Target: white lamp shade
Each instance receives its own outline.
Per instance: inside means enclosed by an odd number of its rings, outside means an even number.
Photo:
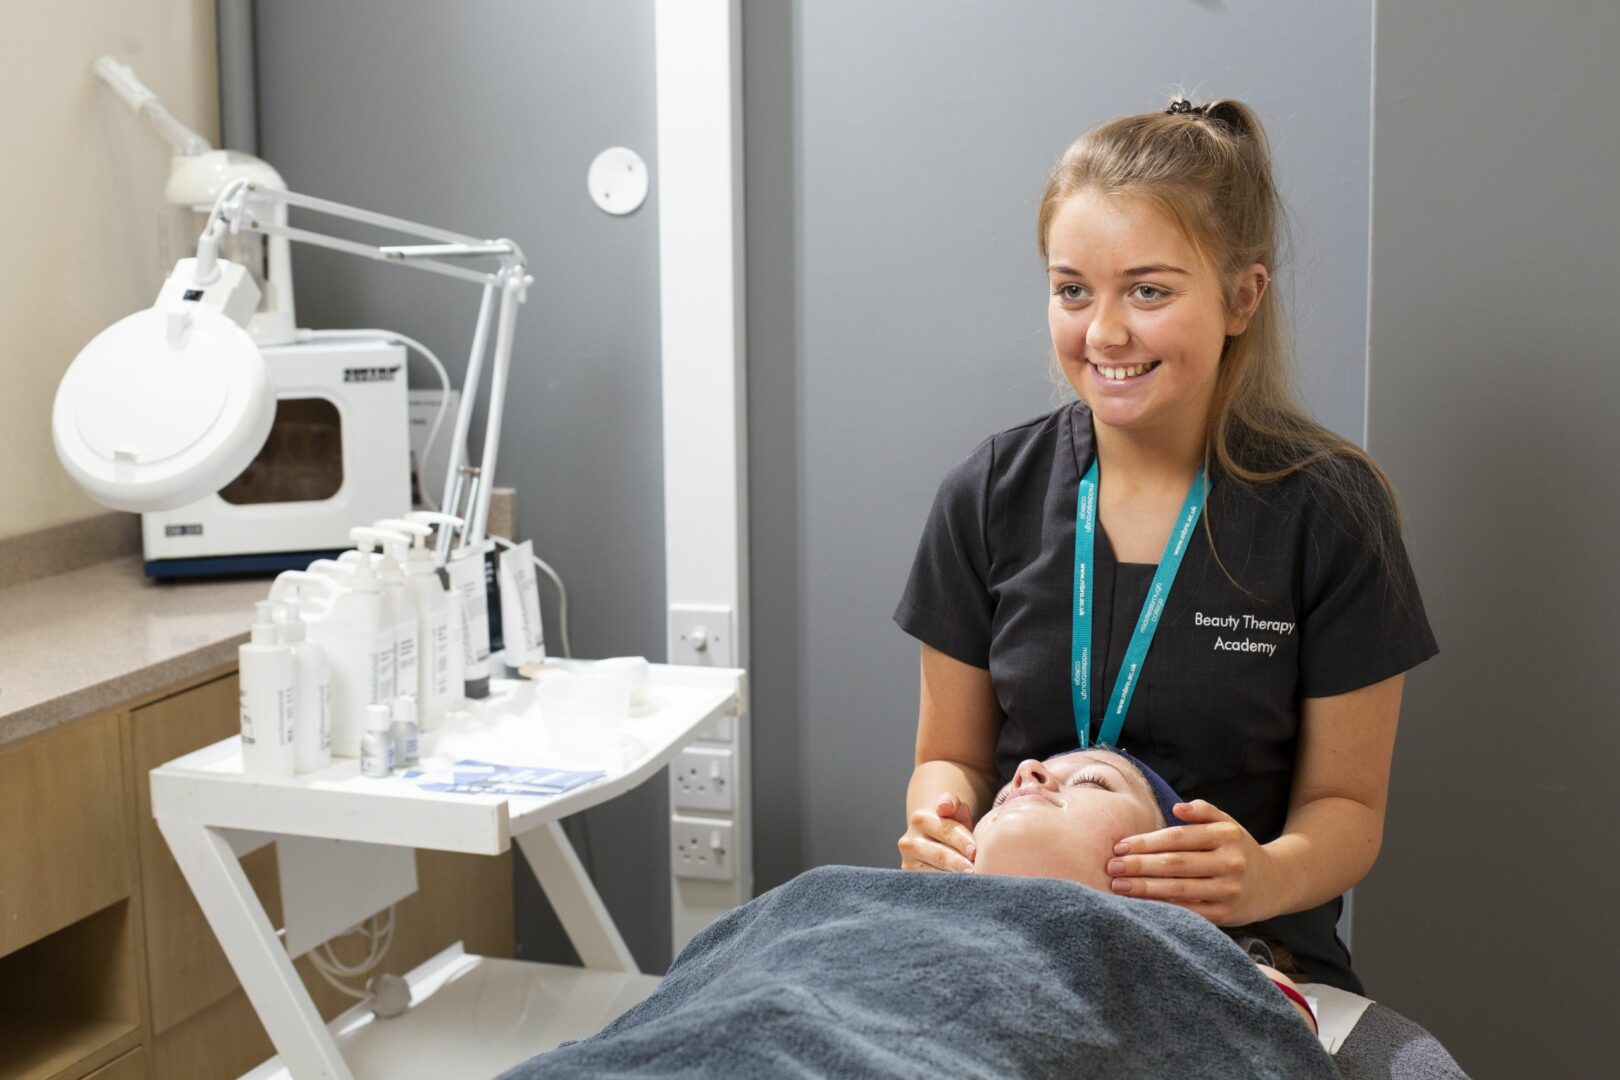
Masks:
[[[79,353],[60,382],[53,409],[53,438],[58,456],[69,474],[95,501],[113,509],[140,512],[174,509],[218,491],[243,471],[263,447],[275,417],[275,399],[263,357],[245,329],[219,311],[205,304],[171,301],[128,316],[104,330]]]

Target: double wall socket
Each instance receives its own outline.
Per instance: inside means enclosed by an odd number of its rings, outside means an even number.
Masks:
[[[730,813],[734,806],[734,751],[728,747],[711,747],[695,746],[683,750],[671,765],[672,802],[675,808]]]
[[[672,816],[670,828],[672,873],[676,877],[729,881],[735,877],[734,824],[729,820],[692,817],[677,814]]]

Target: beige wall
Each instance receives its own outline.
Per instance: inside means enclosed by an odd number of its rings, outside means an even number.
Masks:
[[[168,170],[167,146],[90,74],[93,59],[107,53],[132,67],[182,121],[217,142],[218,109],[213,0],[0,0],[0,140],[0,234],[7,248],[0,258],[0,539],[96,515],[102,511],[77,491],[56,460],[50,433],[50,411],[59,377],[81,347],[110,322],[150,304],[166,270],[164,257],[178,257],[164,236],[166,216],[162,193]]]

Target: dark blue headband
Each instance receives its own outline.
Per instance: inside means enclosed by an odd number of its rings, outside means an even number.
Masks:
[[[1118,754],[1137,768],[1147,782],[1164,817],[1166,826],[1171,826],[1181,823],[1173,812],[1173,808],[1177,803],[1186,802],[1175,791],[1158,773],[1127,751],[1112,747],[1097,747]]]

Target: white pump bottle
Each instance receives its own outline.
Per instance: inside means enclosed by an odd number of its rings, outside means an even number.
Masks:
[[[462,606],[464,685],[466,697],[477,698],[487,697],[491,677],[487,555],[493,550],[493,542],[486,539],[474,544],[453,545],[454,529],[463,523],[457,518],[435,512],[413,512],[406,515],[407,520],[439,523],[446,526],[438,552],[442,565],[448,574],[450,588],[460,594]]]
[[[326,613],[309,621],[308,637],[325,650],[331,669],[332,689],[332,751],[335,756],[358,757],[366,723],[366,706],[387,703],[395,694],[395,629],[385,605],[382,587],[367,558],[356,562],[352,576],[338,583],[347,587],[336,593]]]
[[[395,628],[396,652],[395,684],[396,694],[414,696],[418,693],[419,677],[421,622],[417,604],[406,583],[403,570],[390,551],[390,547],[409,545],[411,538],[407,533],[376,527],[357,527],[350,530],[350,536],[360,547],[363,558],[369,559],[369,545],[376,544],[378,554],[373,567],[383,589],[386,606]]]
[[[407,550],[395,553],[395,558],[403,563],[405,579],[421,619],[421,635],[419,644],[417,697],[419,721],[422,731],[432,731],[441,724],[445,713],[462,700],[462,644],[459,633],[459,612],[453,609],[443,581],[425,541],[434,532],[429,525],[410,520],[388,519],[377,523],[378,527],[412,535],[413,542]]]
[[[318,771],[330,765],[332,702],[331,670],[324,648],[308,638],[309,625],[325,617],[340,587],[329,577],[301,571],[286,571],[278,576],[270,591],[271,601],[284,600],[290,617],[280,626],[281,641],[292,649],[294,672],[294,718],[293,725],[295,768],[298,773]],[[303,585],[321,589],[327,598],[324,604],[303,595]]]
[[[257,605],[257,620],[252,624],[250,642],[239,647],[239,686],[243,773],[256,776],[291,776],[294,770],[294,670],[292,649],[279,641],[279,629],[272,619],[270,601],[260,601]]]
[[[445,565],[448,558],[454,532],[465,524],[460,517],[436,511],[414,511],[405,515],[405,520],[414,523],[440,526],[440,541],[436,550],[429,552],[433,559],[434,576],[443,591],[449,614],[449,657],[450,679],[449,703],[443,712],[423,712],[423,730],[433,730],[441,723],[450,709],[458,708],[465,699],[464,692],[467,663],[467,615],[463,594],[452,582]]]

